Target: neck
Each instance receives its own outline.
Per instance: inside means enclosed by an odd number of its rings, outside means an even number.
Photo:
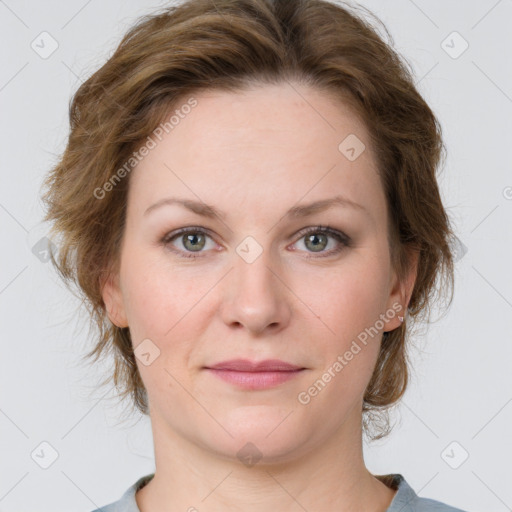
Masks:
[[[299,457],[289,458],[284,457],[272,463],[260,461],[253,465],[244,465],[236,458],[219,455],[168,428],[158,415],[152,415],[156,470],[153,479],[135,495],[140,512],[158,512],[166,510],[209,511],[243,510],[247,512],[267,512],[272,509],[287,512],[303,510],[334,510],[341,512],[360,510],[371,512],[385,512],[396,493],[371,474],[364,465],[362,449],[362,437],[360,415],[353,414],[338,432],[319,447],[310,450]]]

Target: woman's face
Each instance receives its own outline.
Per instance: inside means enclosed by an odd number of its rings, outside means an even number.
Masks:
[[[404,299],[390,263],[385,198],[364,126],[342,105],[320,91],[295,83],[254,88],[241,93],[207,91],[194,95],[193,107],[180,109],[172,128],[152,133],[153,143],[132,172],[119,273],[104,287],[103,295],[113,323],[130,328],[139,370],[148,393],[153,428],[157,435],[178,437],[224,457],[260,456],[269,461],[285,461],[322,444],[359,438],[363,395],[374,369],[383,332],[398,327]],[[212,366],[237,359],[252,361],[280,360],[301,370],[284,372],[281,366],[258,372],[235,366],[230,370],[213,370]]]

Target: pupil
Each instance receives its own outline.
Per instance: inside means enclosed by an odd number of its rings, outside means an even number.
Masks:
[[[317,251],[323,249],[321,240],[319,245],[319,243],[320,237],[324,237],[325,239],[325,235],[319,235],[321,236],[315,235],[309,235],[308,240],[308,242],[312,242],[315,241],[315,242],[312,246],[313,250]]]
[[[186,246],[193,249],[202,248],[202,244],[198,242],[199,237],[203,235],[192,234],[188,234],[190,235],[185,235],[186,239],[186,241],[185,246]],[[187,246],[187,242],[191,246],[189,247]]]

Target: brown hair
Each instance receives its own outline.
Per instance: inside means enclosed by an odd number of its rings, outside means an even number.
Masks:
[[[410,320],[429,315],[441,288],[436,281],[444,276],[453,294],[453,259],[449,243],[453,234],[439,192],[435,174],[445,150],[438,121],[415,87],[409,64],[392,49],[393,39],[382,24],[390,43],[385,43],[375,28],[351,7],[322,0],[190,0],[141,19],[127,33],[110,59],[77,89],[70,105],[70,136],[64,153],[45,181],[46,220],[53,222],[52,232],[60,236],[58,255],[51,260],[67,284],[75,284],[98,329],[96,345],[85,357],[97,360],[108,351],[114,355],[114,369],[103,383],[113,381],[121,397],[131,396],[132,402],[144,415],[148,413],[147,395],[136,365],[129,329],[116,327],[109,321],[101,294],[102,277],[118,265],[120,242],[123,235],[129,175],[118,180],[101,199],[96,191],[109,181],[178,101],[194,92],[210,88],[236,92],[251,84],[274,84],[292,80],[317,87],[336,96],[352,107],[366,125],[387,200],[389,219],[389,238],[392,261],[399,276],[404,276],[410,264],[408,249],[419,251],[418,273],[409,304],[407,321],[398,328],[383,335],[378,362],[363,399],[363,432],[375,431],[371,439],[378,439],[390,433],[387,410],[403,396],[408,382],[408,359],[406,342]]]

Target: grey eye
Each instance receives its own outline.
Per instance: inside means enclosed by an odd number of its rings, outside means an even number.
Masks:
[[[314,252],[323,251],[328,243],[328,236],[324,234],[309,234],[304,237],[306,247]]]
[[[206,243],[204,234],[200,233],[188,233],[182,236],[182,242],[184,246],[187,250],[194,251],[199,251],[203,249]]]

